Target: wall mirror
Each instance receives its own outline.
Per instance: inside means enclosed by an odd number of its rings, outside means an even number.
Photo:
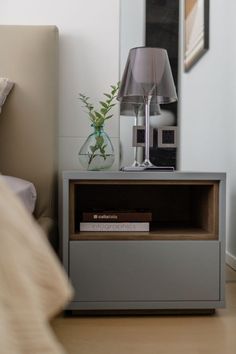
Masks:
[[[178,58],[179,36],[179,1],[167,0],[121,0],[120,23],[120,77],[122,77],[129,51],[133,47],[144,46],[166,48],[169,58],[176,89],[178,88]],[[150,119],[152,139],[153,143],[150,147],[150,160],[154,165],[163,166],[170,166],[177,167],[176,154],[177,156],[176,135],[176,130],[178,125],[177,108],[177,103],[174,103],[161,106],[161,115],[156,115],[156,111],[151,111],[151,115]],[[143,155],[142,141],[137,141],[137,137],[142,140],[142,129],[135,129],[135,125],[143,126],[144,122],[144,114],[141,108],[137,115],[132,106],[124,110],[121,105],[120,118],[120,166],[131,166],[135,160],[142,163]]]

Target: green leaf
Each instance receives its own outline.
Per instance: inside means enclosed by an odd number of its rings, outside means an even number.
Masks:
[[[100,150],[102,154],[105,154],[105,149],[106,145],[105,145],[101,147]]]
[[[106,113],[108,113],[111,109],[113,107],[109,107],[108,109],[107,107]]]
[[[107,113],[107,109],[103,108],[101,108],[100,112],[104,115]]]
[[[96,116],[91,112],[89,112],[89,116],[91,119],[92,120],[96,120]]]
[[[102,117],[98,118],[96,120],[96,125],[97,127],[101,127],[102,126],[104,122],[104,118]]]
[[[90,150],[92,151],[93,154],[97,149],[96,146],[90,146]]]
[[[110,94],[104,93],[104,95],[110,99],[112,96]]]
[[[102,118],[101,114],[99,112],[95,111],[94,114],[95,112],[96,117],[101,118]]]
[[[105,120],[109,119],[114,115],[110,115],[106,117],[105,116]]]
[[[106,102],[100,101],[99,102],[104,108],[108,108],[106,107],[108,106]]]
[[[96,139],[97,144],[100,148],[101,147],[104,141],[104,138],[101,136],[97,136]]]

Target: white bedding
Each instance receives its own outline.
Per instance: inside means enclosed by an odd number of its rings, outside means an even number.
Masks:
[[[10,188],[14,193],[21,201],[27,210],[31,213],[34,211],[37,197],[35,186],[30,182],[16,177],[1,175],[1,178],[7,183]]]
[[[5,102],[7,97],[14,85],[14,83],[7,78],[0,78],[0,112],[1,114],[2,107]]]
[[[1,177],[0,180],[0,238],[1,242],[0,253],[0,353],[13,354],[61,354],[65,352],[50,328],[49,319],[64,307],[66,303],[72,296],[72,290],[65,273],[41,229],[36,223],[33,218],[25,209]]]

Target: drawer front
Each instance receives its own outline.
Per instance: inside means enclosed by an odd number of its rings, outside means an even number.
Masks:
[[[75,291],[74,301],[211,301],[220,299],[220,243],[215,241],[112,241],[70,241],[70,263],[69,272]]]

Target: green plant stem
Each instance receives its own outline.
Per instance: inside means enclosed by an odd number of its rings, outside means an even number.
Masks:
[[[80,101],[84,104],[84,109],[85,107],[87,111],[91,122],[94,127],[98,128],[104,125],[104,122],[112,117],[110,113],[111,109],[117,104],[114,102],[117,96],[117,93],[119,88],[119,84],[118,82],[116,86],[112,85],[111,84],[111,89],[110,93],[104,93],[106,100],[98,102],[100,103],[100,108],[99,110],[95,110],[93,104],[90,103],[90,98],[80,93],[79,96]]]

